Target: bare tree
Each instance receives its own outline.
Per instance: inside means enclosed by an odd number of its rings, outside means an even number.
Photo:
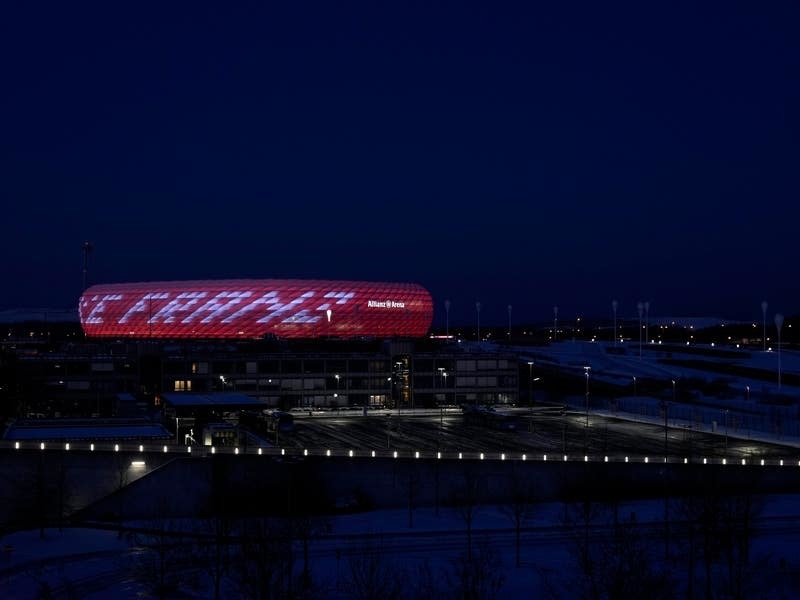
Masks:
[[[221,596],[221,585],[224,578],[229,572],[231,561],[231,546],[234,529],[234,522],[228,515],[220,514],[204,520],[202,526],[207,537],[198,543],[196,553],[198,560],[211,579],[214,589],[214,599],[219,600]]]
[[[284,577],[288,557],[291,552],[291,543],[285,529],[285,524],[280,520],[267,517],[246,519],[243,524],[239,552],[233,561],[237,568],[233,574],[240,596],[256,600],[278,597],[288,588],[288,582]]]
[[[453,507],[465,524],[467,537],[467,560],[471,562],[472,556],[472,532],[475,517],[480,506],[481,500],[480,477],[473,467],[468,466],[463,473],[463,484],[454,487],[451,495]]]
[[[189,549],[182,533],[171,519],[164,518],[150,521],[146,530],[131,534],[131,540],[137,546],[143,549],[142,553],[138,556],[134,565],[134,574],[137,580],[144,585],[153,596],[163,599],[177,592],[181,586],[181,569],[185,566],[184,557],[190,556]]]
[[[663,565],[655,560],[655,550],[637,521],[634,513],[628,517],[616,520],[611,527],[611,531],[598,546],[598,552],[592,554],[595,565],[593,570],[596,589],[592,590],[591,596],[606,598],[610,600],[622,600],[635,597],[644,597],[654,600],[667,600],[674,597],[674,584]],[[659,570],[658,564],[662,565]]]
[[[331,525],[330,520],[324,517],[318,517],[306,514],[295,516],[289,518],[290,526],[292,533],[292,538],[301,541],[303,550],[303,569],[301,579],[301,589],[308,591],[312,585],[312,581],[309,556],[309,543],[311,539],[331,532]]]
[[[499,597],[505,578],[502,572],[502,562],[495,552],[486,544],[481,544],[472,555],[462,554],[451,562],[451,572],[446,577],[453,588],[454,596],[466,600],[492,600]]]
[[[346,583],[346,591],[354,598],[361,600],[394,600],[402,597],[405,574],[394,565],[386,561],[379,544],[371,544],[367,543],[352,554],[348,561],[349,577]]]
[[[526,522],[533,514],[533,505],[535,494],[533,483],[516,470],[511,472],[509,484],[509,496],[508,501],[500,506],[500,510],[508,517],[515,529],[516,568],[519,568],[521,563],[521,531]]]

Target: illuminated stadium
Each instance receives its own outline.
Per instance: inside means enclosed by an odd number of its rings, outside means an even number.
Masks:
[[[79,301],[80,322],[87,337],[248,339],[272,336],[280,338],[355,337],[420,337],[427,333],[433,317],[433,304],[429,293],[420,285],[408,283],[273,279],[233,279],[109,284],[95,285],[85,290]]]

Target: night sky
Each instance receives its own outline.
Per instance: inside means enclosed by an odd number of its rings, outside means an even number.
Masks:
[[[451,299],[450,322],[472,323],[480,300],[482,322],[506,323],[509,303],[515,322],[551,319],[554,304],[565,321],[576,315],[611,316],[611,299],[619,300],[619,315],[635,316],[637,300],[650,300],[650,317],[670,315],[760,319],[763,299],[773,312],[800,313],[797,260],[800,168],[800,2],[788,2],[476,3],[348,2],[198,3],[16,3],[1,9],[0,180],[3,213],[0,307],[71,307],[82,291],[83,241],[93,242],[88,283],[204,278],[273,277],[408,281],[423,284],[434,297],[437,324],[444,324],[444,299]]]

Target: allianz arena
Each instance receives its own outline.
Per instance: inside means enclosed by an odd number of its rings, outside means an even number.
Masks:
[[[282,338],[353,337],[421,337],[428,332],[433,316],[433,304],[430,294],[420,285],[408,283],[274,279],[232,279],[130,283],[95,285],[86,289],[79,300],[79,318],[86,337],[118,337],[174,339],[183,338],[251,339],[272,336]]]

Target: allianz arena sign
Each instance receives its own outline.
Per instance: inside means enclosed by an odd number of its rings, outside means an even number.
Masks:
[[[425,336],[430,326],[433,314],[432,300],[427,290],[417,284],[375,282],[266,279],[262,280],[217,280],[131,283],[96,285],[86,289],[79,301],[79,314],[82,327],[87,337],[184,338],[256,338],[272,335],[283,338],[344,337]]]

